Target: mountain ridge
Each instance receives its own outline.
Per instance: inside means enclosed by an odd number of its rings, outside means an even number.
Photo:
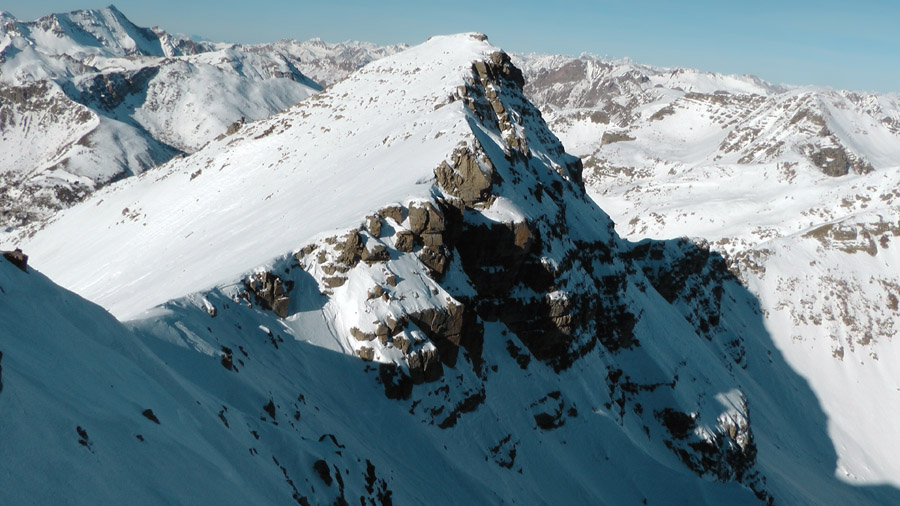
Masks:
[[[213,387],[195,387],[207,407],[197,408],[219,431],[230,430],[232,415],[280,422],[238,441],[225,443],[228,452],[271,452],[276,467],[262,473],[285,480],[280,492],[327,502],[362,490],[362,483],[338,485],[331,468],[336,461],[363,476],[361,448],[371,448],[349,432],[303,436],[341,449],[334,455],[288,435],[305,418],[286,423],[279,413],[303,410],[289,371],[304,360],[282,362],[278,349],[293,354],[309,343],[350,358],[333,372],[316,368],[318,378],[330,378],[356,363],[382,398],[353,401],[367,414],[390,409],[389,425],[402,426],[428,449],[378,461],[395,477],[380,477],[398,502],[428,486],[398,487],[397,470],[449,462],[435,455],[446,444],[458,479],[475,485],[473,497],[506,499],[492,489],[498,482],[511,501],[664,502],[674,495],[716,503],[820,503],[831,496],[876,504],[895,496],[894,488],[850,487],[832,477],[834,455],[817,400],[773,349],[754,298],[729,274],[722,256],[687,241],[629,243],[617,237],[611,221],[586,194],[578,159],[568,154],[523,94],[523,75],[481,35],[442,37],[369,66],[276,117],[251,123],[188,157],[110,186],[67,211],[25,245],[34,266],[81,278],[64,282],[103,301],[155,350],[177,350],[179,373],[204,386],[210,381],[200,371],[233,381],[255,380],[246,401],[219,401]],[[149,273],[162,272],[195,278],[170,292],[158,292]],[[267,447],[272,440],[298,445],[309,457],[298,463]],[[625,488],[596,480],[597,465],[617,483],[636,472],[649,477]],[[347,414],[348,405],[337,403],[324,415],[310,415],[313,426]],[[177,200],[200,193],[208,200],[182,214]],[[335,209],[333,195],[322,188],[343,188],[354,199]],[[89,238],[92,249],[82,249],[59,234],[64,230]],[[216,198],[223,181],[254,180]],[[178,186],[185,194],[167,202],[144,191],[168,193]],[[183,264],[160,268],[148,260],[173,257]],[[800,417],[777,406],[803,406]],[[317,201],[333,203],[310,217]],[[392,434],[390,448],[409,448]],[[323,176],[328,186],[316,187],[313,174]],[[126,277],[104,279],[103,268]],[[294,225],[304,219],[319,233]],[[301,195],[313,202],[297,209]],[[377,185],[382,172],[392,184]],[[478,479],[463,468],[478,467]],[[320,388],[315,395],[340,395]]]
[[[130,496],[183,501],[198,484],[219,502],[409,503],[462,493],[472,502],[668,503],[673,500],[755,504],[896,503],[898,488],[870,484],[891,477],[893,444],[878,428],[897,412],[890,388],[891,334],[891,267],[897,263],[891,166],[845,163],[846,174],[831,174],[806,151],[795,166],[768,159],[710,160],[674,149],[672,159],[646,148],[648,131],[672,135],[687,123],[717,141],[700,147],[722,151],[723,123],[704,124],[720,105],[726,114],[769,98],[651,86],[638,74],[620,74],[621,88],[598,95],[607,105],[540,111],[528,98],[529,75],[479,33],[441,37],[376,62],[279,114],[259,121],[240,121],[196,152],[98,190],[23,243],[33,265],[108,308],[125,324],[32,271],[21,274],[0,260],[0,309],[14,325],[0,328],[0,426],[24,437],[0,439],[4,454],[28,456],[18,470],[0,465],[21,498],[47,486],[37,478],[56,457],[76,464],[71,480],[84,498],[101,488],[111,503]],[[698,227],[711,213],[674,211],[667,207],[716,203],[707,193],[715,182],[735,194],[720,202],[723,221],[732,207],[759,205],[741,194],[768,186],[780,202],[767,233],[734,221],[720,237]],[[785,122],[803,139],[843,138],[830,121],[847,124],[837,107],[831,117],[792,110]],[[571,134],[633,164],[603,168],[565,153]],[[173,464],[165,480],[150,483],[125,471]],[[644,233],[627,212],[656,223],[663,240],[628,241]],[[559,117],[593,125],[588,132],[547,129]],[[799,190],[832,196],[828,205],[806,211],[806,205]],[[16,414],[52,409],[46,424],[2,410],[8,401]],[[38,436],[54,443],[33,456],[22,449]],[[700,230],[712,240],[678,238],[680,229]],[[80,405],[62,397],[66,384],[76,384]],[[110,357],[99,377],[89,374],[98,356]],[[101,486],[94,477],[110,472],[123,479]],[[865,110],[869,99],[836,94]],[[223,484],[202,481],[208,473],[229,478]],[[633,104],[615,101],[639,90]],[[856,416],[875,405],[880,416]],[[58,371],[41,366],[47,362],[67,364]],[[39,390],[46,377],[57,387]],[[643,212],[629,198],[652,206]]]

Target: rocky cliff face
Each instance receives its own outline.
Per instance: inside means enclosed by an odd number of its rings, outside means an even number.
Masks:
[[[851,480],[895,482],[896,469],[885,442],[865,435],[879,432],[877,419],[897,411],[898,405],[883,401],[893,395],[883,378],[895,376],[881,358],[896,353],[893,337],[900,323],[894,302],[897,280],[895,248],[900,211],[896,198],[900,141],[895,124],[899,112],[897,96],[800,87],[773,87],[747,77],[731,77],[680,70],[666,71],[624,62],[603,62],[592,58],[522,57],[526,76],[533,78],[525,91],[542,106],[549,123],[568,148],[582,156],[587,190],[617,222],[617,231],[629,239],[689,237],[724,256],[729,268],[759,299],[766,324],[791,364],[807,378],[823,401],[839,451],[839,473]],[[873,413],[864,419],[849,415],[855,412]]]

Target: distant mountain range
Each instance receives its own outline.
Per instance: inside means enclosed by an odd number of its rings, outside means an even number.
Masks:
[[[20,22],[5,14],[0,17],[0,153],[0,178],[3,182],[0,198],[0,226],[19,226],[45,220],[57,210],[71,205],[106,183],[141,172],[180,155],[189,154],[242,121],[260,119],[292,105],[375,58],[398,51],[403,47],[382,48],[363,43],[326,44],[319,40],[305,42],[287,41],[257,46],[199,42],[162,31],[134,26],[115,6],[102,9],[50,15],[33,22]]]

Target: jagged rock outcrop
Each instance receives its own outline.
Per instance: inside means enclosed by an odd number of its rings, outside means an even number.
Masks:
[[[12,251],[4,251],[0,252],[5,259],[11,263],[24,272],[28,272],[27,268],[28,256],[21,251],[23,250],[17,248]]]
[[[437,381],[443,374],[443,368],[438,351],[434,349],[417,351],[406,356],[410,376],[413,384],[419,384]]]
[[[292,282],[285,283],[277,276],[269,272],[261,272],[251,277],[245,284],[246,288],[255,295],[257,303],[261,305],[266,309],[272,310],[278,316],[284,318],[288,316],[290,304],[290,297],[288,293],[292,286]]]
[[[435,175],[440,186],[452,195],[460,199],[467,205],[474,205],[480,203],[488,203],[492,185],[496,182],[497,176],[489,159],[484,157],[481,161],[468,151],[457,151],[452,157],[450,162],[443,162],[435,171]]]

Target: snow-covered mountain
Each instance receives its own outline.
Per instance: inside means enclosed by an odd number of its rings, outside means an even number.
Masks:
[[[296,59],[285,52],[263,52],[250,48],[191,41],[162,31],[137,27],[113,6],[102,9],[50,15],[33,22],[21,22],[4,13],[0,25],[0,212],[0,226],[13,227],[43,220],[110,181],[138,173],[181,154],[192,152],[228,130],[239,128],[241,121],[263,118],[299,101],[322,88],[295,67]]]
[[[192,154],[98,190],[22,244],[33,265],[64,286],[110,310],[122,323],[34,271],[0,261],[0,327],[0,452],[18,456],[15,465],[0,465],[6,496],[14,502],[57,503],[60,489],[72,503],[179,503],[420,504],[426,502],[532,504],[884,504],[900,502],[900,491],[892,487],[847,482],[835,476],[837,451],[867,459],[872,447],[834,448],[819,400],[774,344],[758,301],[730,271],[723,255],[686,240],[627,242],[586,192],[580,160],[568,154],[523,92],[523,74],[480,34],[440,37],[370,64],[340,82],[273,117],[248,123]]]
[[[526,88],[566,147],[583,158],[588,192],[616,220],[618,233],[634,240],[649,237],[660,240],[689,236],[726,256],[732,269],[759,299],[772,338],[794,368],[810,382],[829,418],[829,433],[839,452],[838,473],[851,481],[900,483],[895,456],[900,444],[883,436],[882,421],[900,414],[897,334],[900,329],[900,258],[897,253],[900,230],[900,96],[859,93],[807,87],[772,86],[750,77],[724,76],[680,69],[667,70],[594,58],[522,57],[530,83]]]
[[[868,172],[876,168],[895,166],[900,150],[900,96],[858,93],[810,87],[774,86],[751,76],[728,76],[685,69],[662,69],[624,61],[612,62],[585,56],[574,58],[555,56],[523,55],[516,59],[529,79],[528,96],[547,113],[548,124],[565,139],[567,146],[603,174],[619,167],[643,168],[659,166],[657,159],[670,164],[695,165],[759,164],[772,162],[813,167],[830,176]]]
[[[395,54],[408,48],[407,44],[402,44],[382,46],[367,42],[349,41],[338,43],[329,43],[315,37],[307,41],[297,41],[292,39],[282,40],[271,44],[245,45],[239,46],[243,49],[265,55],[272,53],[283,54],[292,61],[301,72],[323,86],[329,86],[345,78],[358,69],[375,60]]]

